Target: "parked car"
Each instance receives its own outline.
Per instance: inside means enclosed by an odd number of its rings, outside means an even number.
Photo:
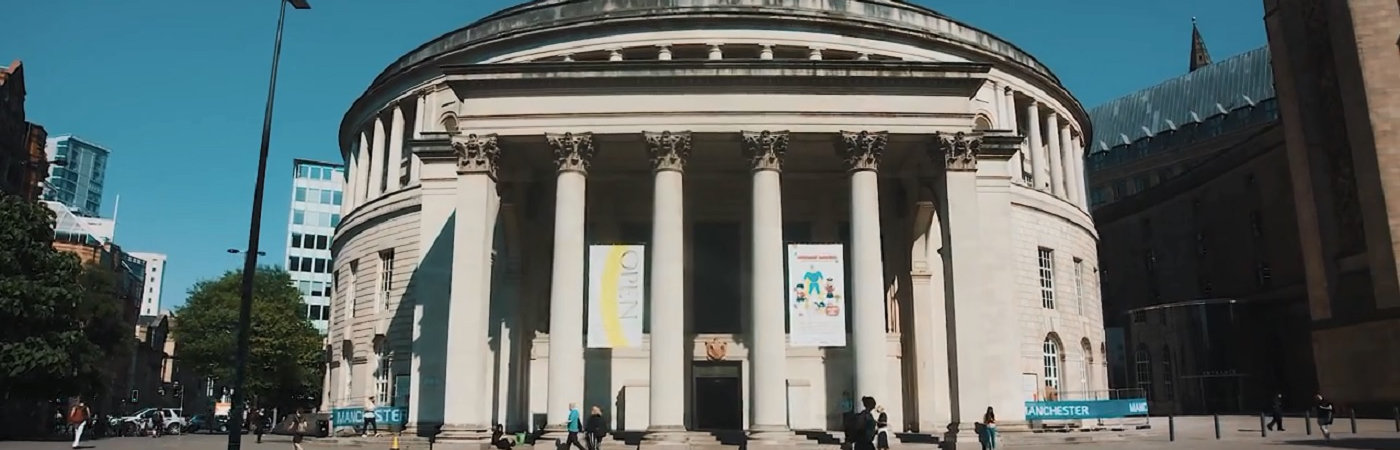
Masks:
[[[139,434],[143,431],[148,430],[151,425],[150,418],[151,414],[162,414],[164,432],[168,434],[179,434],[187,428],[187,421],[182,417],[180,408],[146,408],[129,415],[116,418],[113,422],[120,435],[130,436]]]

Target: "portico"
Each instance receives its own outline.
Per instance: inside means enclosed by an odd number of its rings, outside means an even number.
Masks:
[[[491,423],[561,439],[570,404],[601,408],[612,429],[643,434],[642,447],[714,443],[713,430],[744,430],[750,444],[796,445],[809,441],[795,431],[841,430],[842,406],[871,395],[886,408],[892,429],[964,439],[988,405],[997,409],[1004,430],[1020,427],[1024,401],[1060,391],[1061,368],[1083,367],[1082,379],[1102,379],[1102,365],[1071,365],[1041,352],[1048,341],[1103,343],[1100,318],[1054,303],[1094,304],[1094,230],[1078,193],[1083,111],[1043,67],[1007,44],[995,59],[982,47],[867,32],[863,14],[956,23],[917,7],[883,0],[852,0],[859,8],[815,11],[797,2],[649,0],[635,5],[583,0],[532,3],[488,19],[469,39],[482,39],[512,21],[583,14],[596,22],[562,22],[509,46],[484,43],[434,60],[417,51],[394,65],[350,111],[342,137],[354,188],[336,239],[338,273],[357,274],[336,291],[348,314],[331,326],[342,347],[371,336],[401,356],[370,372],[351,354],[329,363],[335,390],[375,384],[385,371],[406,378],[409,424],[449,442],[482,442]],[[591,345],[592,289],[599,285],[590,246],[633,246],[644,251],[638,339]],[[835,340],[822,345],[799,335],[797,298],[821,291]],[[829,246],[832,265],[795,292],[792,246]],[[374,280],[385,255],[407,260],[381,289],[391,301],[385,310],[360,307],[358,280]],[[620,19],[635,16],[674,24],[674,30],[639,32]],[[688,20],[701,18],[734,28],[695,28]],[[747,7],[756,15],[741,21],[721,13]],[[757,17],[792,28],[753,25]],[[353,393],[330,403],[350,405]]]

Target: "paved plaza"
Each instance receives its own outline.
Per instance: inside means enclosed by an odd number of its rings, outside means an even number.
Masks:
[[[1034,444],[1009,440],[1000,448],[1019,448],[1053,450],[1222,450],[1357,449],[1400,449],[1400,435],[1393,420],[1357,420],[1357,433],[1352,433],[1349,421],[1343,417],[1332,428],[1333,440],[1324,440],[1315,426],[1308,436],[1302,417],[1286,418],[1286,432],[1270,432],[1267,437],[1260,437],[1258,417],[1221,417],[1221,439],[1216,441],[1212,417],[1184,417],[1175,419],[1176,442],[1168,440],[1168,419],[1155,417],[1150,420],[1151,429],[1127,434],[1120,439],[1097,442],[1053,443],[1043,438],[1057,436],[1095,440],[1106,435],[1089,433],[1037,434]],[[192,435],[168,436],[156,439],[144,437],[114,438],[85,441],[82,447],[103,450],[153,450],[170,449],[193,450],[221,450],[226,448],[226,435]],[[365,440],[328,440],[306,439],[306,449],[355,448],[388,450],[391,444],[387,438]],[[71,442],[0,442],[0,450],[57,450],[70,448]],[[250,436],[245,436],[243,448],[251,450],[266,449],[292,449],[289,436],[266,435],[261,446]],[[930,446],[896,446],[894,450],[930,450]],[[605,450],[617,450],[634,447],[605,442]],[[403,449],[422,448],[417,445],[404,441]],[[532,450],[528,445],[518,450]]]

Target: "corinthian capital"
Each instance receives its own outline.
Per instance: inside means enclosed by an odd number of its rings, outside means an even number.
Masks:
[[[982,135],[969,135],[963,132],[958,132],[952,134],[937,132],[934,136],[934,144],[929,150],[930,157],[936,161],[941,158],[945,161],[947,170],[977,170],[977,159],[982,141]]]
[[[841,131],[842,145],[837,148],[838,156],[843,157],[849,171],[878,170],[879,162],[887,143],[888,132],[881,131],[877,132],[861,131],[857,132]]]
[[[552,149],[557,167],[559,172],[574,171],[586,174],[596,153],[596,149],[593,143],[593,135],[589,133],[582,133],[576,134],[568,132],[562,134],[552,133],[546,133],[546,139]]]
[[[500,151],[496,134],[479,135],[475,134],[460,135],[455,133],[451,138],[451,144],[458,159],[457,174],[484,173],[494,178],[498,164]]]
[[[770,132],[766,131],[754,132],[746,131],[742,132],[744,154],[750,158],[753,170],[768,170],[781,171],[789,140],[789,132],[785,131]]]
[[[687,131],[673,133],[669,131],[661,132],[644,132],[649,158],[655,171],[671,170],[683,172],[686,161],[691,153],[691,133]]]

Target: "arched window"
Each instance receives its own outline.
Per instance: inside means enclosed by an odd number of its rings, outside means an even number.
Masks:
[[[1053,335],[1049,335],[1043,342],[1043,356],[1044,382],[1047,394],[1047,400],[1053,399],[1057,394],[1060,388],[1061,362],[1062,354],[1060,345],[1057,338]]]
[[[1152,374],[1151,359],[1149,351],[1145,344],[1138,344],[1135,354],[1135,370],[1136,384],[1139,389],[1143,391],[1143,395],[1150,399],[1152,396],[1151,384],[1152,386]]]
[[[455,115],[450,114],[442,119],[442,124],[446,132],[450,134],[456,134],[459,130],[459,126],[458,121]]]
[[[1175,375],[1172,354],[1169,346],[1164,346],[1161,357],[1162,361],[1163,380],[1162,387],[1165,401],[1175,401],[1174,380]]]
[[[992,124],[989,118],[984,115],[979,114],[975,117],[973,131],[983,131],[992,129]]]
[[[1093,385],[1093,348],[1088,338],[1081,339],[1081,359],[1080,363],[1081,383],[1082,388],[1088,393],[1092,395],[1094,390]],[[1098,397],[1089,397],[1093,399]]]

